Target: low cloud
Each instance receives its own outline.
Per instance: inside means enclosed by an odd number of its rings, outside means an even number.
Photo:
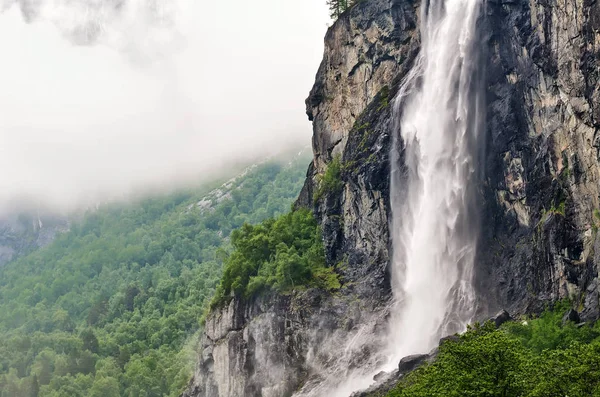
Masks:
[[[205,0],[170,2],[165,0],[141,1],[110,0],[81,2],[28,0],[0,3],[0,110],[0,209],[21,196],[63,209],[127,195],[139,189],[164,187],[209,177],[236,163],[265,157],[288,147],[309,144],[311,129],[304,113],[304,100],[311,86],[322,52],[322,38],[326,28],[327,12],[324,0],[287,1],[279,0],[214,2]]]

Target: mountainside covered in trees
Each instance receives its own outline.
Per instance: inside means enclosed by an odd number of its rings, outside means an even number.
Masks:
[[[226,307],[217,307],[208,315],[196,372],[185,396],[239,396],[326,395],[328,383],[343,379],[350,370],[376,368],[382,346],[378,336],[385,331],[391,296],[389,267],[390,172],[389,157],[392,141],[391,104],[406,73],[410,70],[420,45],[419,16],[420,2],[411,0],[363,0],[343,13],[326,34],[324,58],[307,102],[307,114],[313,122],[313,161],[296,207],[311,209],[322,229],[326,263],[338,275],[340,289],[301,289],[282,294],[271,291],[251,299],[234,297]],[[476,261],[475,284],[478,295],[477,317],[484,318],[502,307],[515,314],[541,312],[548,303],[568,299],[584,320],[596,320],[599,314],[598,269],[600,265],[599,175],[600,87],[600,3],[571,0],[544,1],[485,1],[478,27],[480,57],[485,101],[484,162],[479,165],[484,176],[478,187],[482,229]]]
[[[304,153],[286,164],[272,161],[252,167],[230,181],[143,200],[137,203],[104,205],[72,222],[69,231],[57,236],[53,242],[13,261],[0,268],[0,397],[74,396],[178,396],[191,376],[198,330],[222,273],[222,263],[230,247],[229,233],[247,222],[252,224],[288,212],[303,183],[308,158]]]

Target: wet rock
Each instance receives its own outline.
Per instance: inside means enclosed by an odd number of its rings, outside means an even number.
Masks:
[[[378,382],[389,376],[389,373],[384,371],[381,371],[373,377],[373,380],[377,382]]]
[[[507,322],[512,320],[512,318],[508,312],[506,310],[502,310],[493,317],[490,320],[494,322],[494,323],[497,328],[501,326],[503,324]]]
[[[456,342],[460,341],[460,337],[457,335],[449,335],[440,339],[439,342],[438,346],[442,346],[445,343],[449,341],[452,342]]]
[[[577,324],[579,324],[581,321],[579,314],[576,310],[572,309],[569,309],[564,315],[562,319],[562,324],[564,325],[570,322]]]
[[[410,372],[418,367],[428,360],[431,357],[427,354],[415,354],[417,355],[412,355],[402,358],[399,363],[398,368],[399,372],[403,374]]]
[[[480,310],[489,313],[504,307],[512,313],[539,312],[556,300],[569,299],[584,302],[582,316],[590,320],[598,317],[598,295],[594,286],[600,263],[597,234],[592,231],[600,225],[593,215],[600,207],[599,118],[597,65],[600,59],[600,37],[595,33],[597,4],[570,0],[533,1],[527,2],[490,2],[486,3],[485,52],[487,99],[485,181],[482,185],[482,215],[483,223],[475,278],[480,300]]]
[[[397,370],[389,373],[383,371],[375,376],[379,379],[373,379],[377,382],[365,390],[359,391],[351,394],[350,397],[368,397],[376,395],[383,395],[393,389],[396,385],[401,376],[401,374]]]

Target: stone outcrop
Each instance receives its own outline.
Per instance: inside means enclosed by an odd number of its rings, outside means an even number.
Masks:
[[[512,320],[514,320],[506,310],[502,310],[489,320],[494,323],[496,327],[500,327],[503,324]]]
[[[392,101],[419,48],[418,0],[365,0],[341,16],[326,34],[324,58],[307,102],[307,114],[313,122],[314,161],[309,168],[306,182],[296,205],[313,208],[322,228],[328,264],[340,274],[343,288],[334,295],[318,291],[307,291],[286,296],[265,296],[250,302],[237,302],[208,316],[197,369],[185,397],[205,397],[317,395],[328,374],[374,367],[379,358],[376,334],[384,330],[391,296],[388,270],[390,254],[390,220],[389,162],[392,128]],[[582,321],[598,318],[599,314],[600,210],[600,2],[585,0],[486,1],[479,27],[481,59],[485,82],[485,146],[482,150],[479,216],[483,220],[474,277],[479,297],[479,317],[484,320],[504,307],[514,314],[540,311],[547,303],[569,297],[575,302]],[[340,189],[321,191],[320,179],[334,163],[339,165]]]
[[[576,324],[580,324],[581,320],[578,312],[573,309],[569,309],[567,313],[565,313],[562,319],[562,323],[563,325],[569,322],[572,322]]]
[[[342,154],[345,150],[349,133],[355,121],[383,87],[390,84],[405,67],[407,59],[412,58],[418,50],[418,23],[415,8],[419,2],[412,0],[371,0],[362,2],[341,17],[328,31],[325,38],[324,58],[318,70],[315,83],[306,102],[309,119],[314,123],[313,147],[315,158],[315,169],[317,173],[323,172],[328,162],[337,154]]]
[[[264,296],[247,304],[234,300],[226,307],[211,314],[207,320],[202,340],[198,365],[193,379],[183,396],[258,396],[271,397],[290,396],[304,384],[308,392],[323,381],[321,370],[342,361],[345,368],[359,367],[369,363],[376,346],[369,350],[369,337],[382,331],[385,323],[385,318],[372,315],[370,311],[378,302],[359,299],[348,291],[342,291],[334,296],[314,289],[288,296]],[[360,350],[349,350],[344,354],[345,342],[351,337],[361,338]]]

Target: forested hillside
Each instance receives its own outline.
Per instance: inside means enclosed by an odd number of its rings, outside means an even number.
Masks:
[[[190,378],[194,359],[193,349],[205,310],[221,277],[223,264],[230,246],[229,237],[232,230],[246,223],[255,223],[288,212],[303,183],[309,154],[296,158],[286,166],[273,161],[251,168],[244,174],[213,190],[208,186],[129,204],[107,205],[89,213],[48,246],[10,263],[0,270],[0,397],[29,396],[177,396]]]

